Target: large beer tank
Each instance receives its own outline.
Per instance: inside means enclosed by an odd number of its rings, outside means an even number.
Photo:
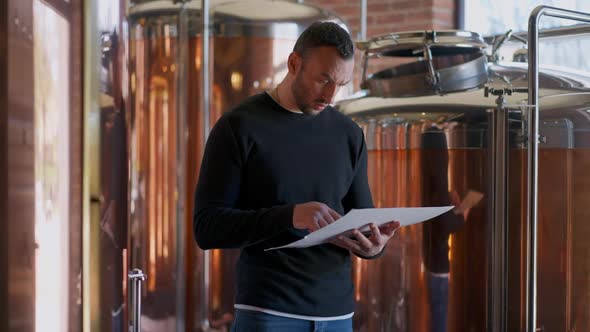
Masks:
[[[211,1],[209,48],[203,53],[201,1],[171,1],[134,1],[129,8],[128,48],[129,86],[128,136],[130,176],[129,189],[130,202],[129,267],[142,268],[148,276],[143,298],[142,328],[146,331],[180,331],[186,321],[186,329],[227,329],[232,319],[233,303],[234,265],[238,252],[214,250],[205,253],[196,247],[192,233],[193,196],[207,132],[222,114],[250,95],[270,89],[280,82],[287,71],[287,59],[300,33],[310,24],[319,20],[342,23],[338,18],[319,8],[295,2],[254,0],[242,1]],[[210,106],[203,110],[202,85],[203,79],[210,83]],[[203,54],[208,54],[210,67],[205,69]]]
[[[365,96],[339,103],[338,109],[351,117],[364,129],[368,148],[368,175],[375,205],[381,207],[439,206],[469,204],[471,208],[456,214],[451,212],[422,224],[401,228],[390,242],[384,257],[373,261],[355,259],[353,266],[357,307],[354,318],[355,331],[490,331],[494,330],[523,331],[525,326],[527,240],[527,113],[530,109],[527,99],[527,63],[492,63],[487,61],[486,45],[477,34],[463,31],[420,31],[387,34],[358,45],[365,53],[365,68],[375,58],[388,58],[399,65],[364,75]],[[590,77],[569,71],[540,68],[540,112],[539,191],[537,326],[546,331],[590,331],[590,226],[587,206],[590,202],[590,96]]]

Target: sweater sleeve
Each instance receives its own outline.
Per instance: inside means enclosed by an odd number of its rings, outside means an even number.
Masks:
[[[236,208],[242,181],[242,167],[245,162],[246,154],[245,149],[241,148],[231,127],[227,116],[223,116],[213,128],[207,142],[202,163],[195,195],[195,207],[193,217],[193,227],[195,238],[200,248],[204,249],[221,248],[240,248],[260,242],[292,227],[293,205],[285,205],[256,210],[241,210]]]
[[[349,189],[342,201],[345,213],[348,213],[351,209],[372,208],[373,204],[372,198],[368,182],[367,169],[367,149],[364,138],[364,135],[361,129],[357,127],[358,131],[359,148],[356,152],[356,168],[354,177]]]
[[[373,208],[373,199],[371,196],[371,191],[369,188],[369,180],[367,174],[367,146],[365,143],[365,137],[361,129],[359,128],[360,135],[359,139],[360,143],[360,148],[356,156],[356,164],[357,166],[354,177],[346,195],[342,201],[342,205],[344,208],[345,213],[353,209]],[[381,257],[385,251],[385,246],[377,255],[369,257],[358,254],[353,251],[356,256],[365,259],[373,259]]]
[[[346,213],[352,209],[369,208],[373,208],[373,203],[368,181],[367,169],[368,157],[367,149],[362,130],[359,127],[360,135],[359,141],[361,142],[359,151],[357,155],[357,166],[354,178],[348,192],[343,201],[343,205]],[[374,256],[365,256],[352,252],[358,257],[369,260],[379,258],[384,254],[385,248],[384,246],[383,250]]]

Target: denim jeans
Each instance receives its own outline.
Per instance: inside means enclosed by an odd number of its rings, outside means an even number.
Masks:
[[[236,309],[235,319],[231,329],[232,332],[352,332],[352,318],[340,320],[326,321],[312,321],[285,317],[273,315],[261,312],[240,309]]]
[[[435,275],[429,272],[428,277],[429,301],[431,324],[431,332],[446,332],[447,328],[447,316],[449,284],[449,279],[448,275]]]

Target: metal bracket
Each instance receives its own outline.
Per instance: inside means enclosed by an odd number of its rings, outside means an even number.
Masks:
[[[129,315],[130,320],[129,321],[128,332],[141,332],[141,289],[142,282],[147,279],[147,275],[143,273],[141,269],[132,269],[128,274],[131,306],[130,307],[132,311]]]
[[[426,79],[427,83],[432,86],[434,90],[439,94],[441,89],[440,80],[440,75],[435,69],[433,63],[433,58],[432,53],[430,47],[431,43],[436,41],[436,31],[426,31],[425,35],[423,40],[424,44],[423,48],[425,57],[428,62],[428,68],[429,74]]]

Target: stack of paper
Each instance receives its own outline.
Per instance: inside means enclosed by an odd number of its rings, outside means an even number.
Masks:
[[[304,248],[324,243],[329,241],[336,236],[353,229],[359,229],[363,232],[370,230],[368,224],[373,223],[379,226],[391,221],[400,221],[400,227],[419,223],[431,219],[452,209],[455,206],[447,206],[443,207],[398,208],[382,208],[354,209],[333,223],[316,231],[309,234],[302,239],[283,246],[266,249],[271,250],[286,248]]]

